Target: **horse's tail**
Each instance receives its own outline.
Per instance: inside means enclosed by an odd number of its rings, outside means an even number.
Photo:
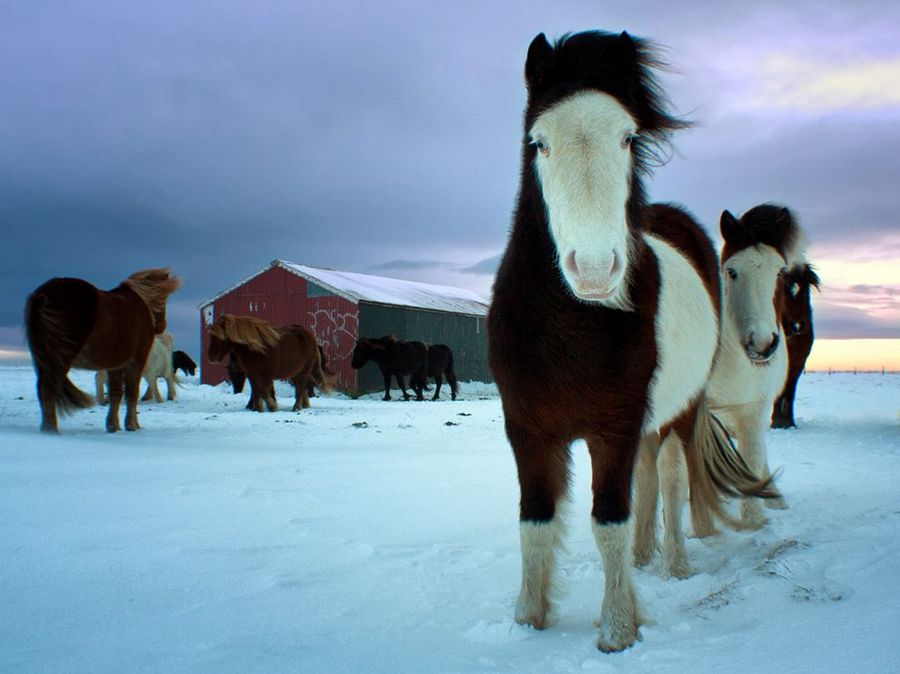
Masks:
[[[313,367],[311,374],[311,381],[316,385],[324,392],[330,392],[333,387],[333,381],[334,375],[327,368],[323,362],[323,353],[316,345]]]
[[[688,470],[692,519],[695,531],[699,534],[711,533],[711,514],[737,529],[743,528],[740,521],[729,515],[723,508],[724,497],[743,497],[778,498],[780,494],[773,484],[774,475],[756,476],[738,452],[722,423],[712,412],[704,394],[699,403],[693,433],[684,448]]]
[[[47,390],[59,391],[56,402],[58,414],[67,414],[76,410],[93,406],[95,402],[93,398],[76,387],[67,376],[71,362],[66,353],[77,354],[79,347],[64,328],[62,322],[47,305],[48,296],[41,292],[34,292],[27,300],[25,312],[26,337],[35,367],[41,380],[46,383]]]

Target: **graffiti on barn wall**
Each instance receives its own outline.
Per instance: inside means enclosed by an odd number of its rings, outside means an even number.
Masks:
[[[334,310],[319,309],[314,311],[308,311],[309,322],[308,326],[318,338],[326,343],[325,352],[330,359],[342,359],[351,356],[358,333],[358,316],[352,312],[341,312]]]

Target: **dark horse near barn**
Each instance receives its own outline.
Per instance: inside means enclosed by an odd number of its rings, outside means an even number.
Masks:
[[[410,376],[410,386],[415,393],[418,400],[424,400],[423,390],[427,380],[428,349],[423,342],[398,340],[393,336],[386,336],[379,338],[358,338],[354,349],[351,364],[354,369],[360,369],[371,360],[377,364],[382,373],[385,391],[383,401],[391,400],[390,392],[391,378],[395,378],[405,400],[412,398],[406,390],[405,376]]]
[[[124,390],[127,407],[125,429],[133,432],[139,428],[137,410],[141,374],[155,337],[166,330],[166,301],[181,283],[166,269],[148,269],[134,273],[112,291],[101,290],[86,281],[75,278],[54,278],[37,288],[28,298],[25,311],[26,334],[37,376],[37,386],[42,415],[41,431],[58,432],[57,412],[63,414],[93,405],[94,400],[75,386],[67,376],[71,368],[108,371],[109,401],[106,429],[110,433],[120,430],[119,409]]]
[[[705,393],[718,342],[721,289],[716,254],[708,235],[683,211],[670,206],[645,206],[643,176],[672,131],[686,125],[666,112],[661,89],[652,71],[659,63],[648,42],[627,35],[593,32],[565,36],[552,46],[541,33],[529,47],[525,70],[528,98],[524,124],[518,198],[510,238],[497,275],[488,319],[489,361],[501,395],[507,433],[517,465],[520,488],[520,537],[522,548],[522,583],[514,614],[517,622],[543,628],[550,623],[555,561],[563,530],[561,512],[569,487],[571,442],[585,438],[592,462],[593,530],[603,561],[606,586],[600,615],[598,648],[605,651],[623,650],[637,639],[641,618],[630,573],[629,522],[633,467],[640,442],[658,433],[673,446],[684,448],[692,498],[724,516],[721,499],[724,494],[768,494],[769,480],[750,475],[719,425],[712,421]]]
[[[814,342],[814,336],[811,300],[811,287],[819,288],[820,280],[811,265],[806,263],[791,267],[783,278],[783,292],[781,322],[787,343],[788,355],[788,375],[782,392],[773,405],[771,428],[788,428],[796,426],[794,415],[794,404],[797,385]]]
[[[263,402],[271,412],[279,409],[274,394],[274,381],[279,378],[291,381],[295,389],[294,411],[310,406],[307,390],[308,383],[315,381],[326,381],[321,367],[320,356],[314,335],[307,329],[301,326],[275,327],[260,318],[222,314],[210,328],[210,338],[208,356],[211,363],[221,362],[227,355],[232,354],[238,366],[250,381],[252,410],[263,412]]]
[[[457,396],[458,388],[458,384],[454,366],[454,362],[452,350],[448,346],[441,344],[428,346],[427,355],[427,376],[435,379],[435,391],[432,400],[438,400],[444,376],[446,377],[451,389],[451,399],[455,401]]]
[[[173,372],[179,369],[183,371],[185,375],[194,376],[196,373],[196,364],[185,351],[175,350],[172,355],[173,365]]]

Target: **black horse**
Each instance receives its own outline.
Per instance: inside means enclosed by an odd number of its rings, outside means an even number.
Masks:
[[[178,350],[173,352],[172,356],[173,362],[173,372],[179,369],[183,371],[185,375],[194,376],[196,373],[196,363],[183,351]]]
[[[452,350],[447,346],[442,344],[439,344],[428,347],[427,356],[427,376],[435,378],[436,389],[432,400],[438,400],[444,376],[446,377],[451,389],[451,399],[456,401],[457,393],[457,378],[454,369],[454,363]]]
[[[407,391],[404,377],[410,375],[410,385],[419,400],[424,400],[423,392],[427,379],[428,350],[424,342],[416,341],[409,342],[398,340],[391,335],[379,338],[358,338],[354,349],[351,365],[355,369],[359,369],[371,360],[377,364],[383,375],[385,391],[383,401],[391,400],[390,393],[391,376],[395,377],[406,401],[411,397]]]

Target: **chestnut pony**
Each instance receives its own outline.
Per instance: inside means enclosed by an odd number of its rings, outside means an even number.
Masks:
[[[179,287],[181,281],[166,269],[147,269],[133,274],[112,291],[101,290],[86,281],[75,278],[54,278],[37,288],[28,298],[25,311],[26,334],[37,376],[37,386],[42,415],[41,431],[58,432],[57,415],[93,405],[94,400],[75,386],[67,376],[70,367],[109,371],[109,409],[106,421],[106,431],[115,432],[121,429],[118,412],[124,389],[127,406],[125,428],[130,432],[138,429],[137,407],[141,374],[155,337],[166,330],[166,303],[169,295]]]
[[[308,383],[321,381],[327,387],[326,380],[321,366],[319,349],[314,335],[306,328],[298,325],[279,327],[273,326],[265,320],[253,317],[222,314],[211,327],[208,357],[211,363],[220,362],[231,353],[241,372],[245,374],[251,385],[250,408],[262,413],[264,403],[270,412],[278,409],[274,388],[274,379],[289,379],[295,387],[295,398],[294,411],[310,406],[307,388]]]
[[[605,652],[625,649],[637,639],[641,616],[631,576],[629,529],[632,475],[639,442],[660,432],[674,451],[686,454],[692,497],[719,513],[723,494],[764,494],[768,483],[747,471],[710,413],[705,392],[718,341],[720,292],[716,255],[708,236],[686,212],[668,205],[645,206],[643,177],[673,131],[686,125],[669,114],[652,69],[659,64],[649,43],[626,34],[590,32],[565,36],[552,46],[542,33],[530,45],[524,71],[528,93],[524,124],[520,187],[509,241],[496,278],[488,321],[489,359],[502,399],[506,431],[514,454],[519,476],[522,583],[514,614],[517,622],[543,628],[549,624],[556,552],[563,536],[562,507],[569,485],[570,442],[585,438],[592,463],[592,529],[604,564],[605,588],[600,617],[598,647]]]
[[[805,262],[800,262],[790,268],[784,278],[784,291],[781,324],[787,341],[788,361],[788,373],[784,388],[773,406],[771,428],[788,428],[796,426],[794,415],[794,405],[797,383],[804,370],[806,361],[811,351],[814,341],[813,319],[811,301],[811,288],[819,289],[820,280],[813,267]]]

